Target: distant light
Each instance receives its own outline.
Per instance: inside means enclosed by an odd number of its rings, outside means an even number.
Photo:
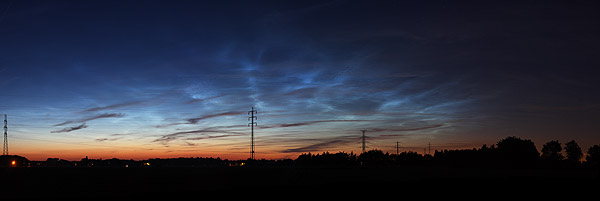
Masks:
[[[242,166],[246,164],[243,162],[239,165]]]
[[[147,162],[143,164],[146,166],[149,166],[151,164]]]
[[[16,161],[13,160],[11,163],[11,165],[15,166],[16,165]]]

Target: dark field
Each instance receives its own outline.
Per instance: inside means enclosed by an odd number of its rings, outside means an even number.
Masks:
[[[457,196],[461,192],[474,192],[493,195],[506,195],[522,193],[532,194],[543,193],[532,189],[540,188],[547,192],[562,194],[575,193],[579,195],[596,192],[585,189],[598,189],[598,175],[596,171],[580,170],[490,170],[459,168],[408,167],[396,168],[329,168],[261,167],[193,168],[137,168],[7,168],[1,169],[2,192],[5,198],[67,198],[71,199],[84,198],[128,198],[179,197],[184,198],[201,194],[211,194],[225,196],[241,196],[249,194],[259,195],[286,194],[298,196],[308,196],[313,193],[332,196],[341,195],[350,197],[367,193],[391,196],[401,193],[407,195],[415,195],[419,192],[447,192]]]

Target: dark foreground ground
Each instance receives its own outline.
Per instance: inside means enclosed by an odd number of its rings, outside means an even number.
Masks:
[[[316,196],[335,196],[350,198],[357,196],[384,196],[429,195],[461,197],[475,193],[497,196],[526,193],[531,194],[555,195],[566,194],[584,195],[588,193],[599,194],[598,172],[586,170],[489,170],[462,168],[442,168],[420,167],[392,168],[277,168],[240,167],[218,168],[139,168],[8,168],[0,169],[1,194],[3,198],[51,199],[136,198],[186,198],[208,195],[227,198],[250,196],[282,195],[291,196],[284,199]],[[434,192],[429,194],[421,194],[424,192]]]

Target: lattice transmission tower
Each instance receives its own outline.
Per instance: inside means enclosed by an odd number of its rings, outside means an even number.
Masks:
[[[362,132],[362,138],[361,136],[362,140],[362,151],[363,153],[366,152],[366,147],[367,149],[366,144],[366,138],[365,134],[366,130],[361,130]]]
[[[1,154],[5,155],[8,155],[8,145],[7,128],[7,114],[4,114],[4,136],[3,153]]]
[[[257,111],[256,111],[253,106],[251,111],[248,111],[248,115],[250,115],[251,116],[247,118],[251,122],[247,125],[251,127],[251,155],[250,159],[254,160],[255,158],[255,152],[254,133],[254,126],[257,126],[257,121],[256,123],[257,118],[258,117],[254,115],[257,114]]]

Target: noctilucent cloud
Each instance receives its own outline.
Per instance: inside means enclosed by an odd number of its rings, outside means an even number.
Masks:
[[[258,126],[255,130],[256,157],[269,159],[294,158],[305,152],[361,152],[361,130],[366,130],[368,148],[395,153],[397,140],[401,151],[422,152],[431,143],[432,150],[470,148],[493,144],[507,136],[516,136],[533,140],[538,147],[550,140],[576,140],[584,149],[599,142],[600,86],[597,69],[600,65],[600,5],[596,2],[500,2],[326,1],[26,1],[0,1],[0,112],[8,114],[9,152],[37,160],[55,157],[76,160],[87,156],[94,158],[218,157],[232,159],[250,158],[250,132],[247,112],[254,106],[258,111]]]

